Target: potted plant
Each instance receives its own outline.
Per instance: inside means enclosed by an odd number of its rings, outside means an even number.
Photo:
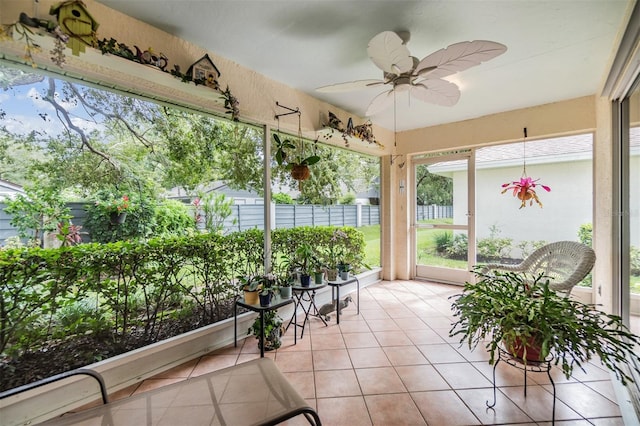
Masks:
[[[259,294],[260,306],[267,307],[271,305],[271,300],[277,289],[276,277],[273,274],[269,273],[261,277],[262,285]]]
[[[281,337],[283,333],[283,320],[278,314],[276,310],[269,310],[264,313],[264,350],[267,351],[278,349],[281,345]],[[258,346],[260,349],[261,343],[260,345],[261,322],[259,315],[248,329],[247,334],[253,334],[258,341]]]
[[[314,253],[313,249],[309,243],[303,241],[296,250],[296,258],[298,261],[298,265],[301,269],[300,281],[303,287],[308,287],[310,284],[310,276],[311,266],[314,259]]]
[[[620,367],[632,359],[640,363],[640,356],[634,352],[634,346],[640,344],[640,338],[631,333],[622,323],[620,317],[597,311],[593,307],[559,294],[549,288],[549,278],[541,274],[534,277],[521,273],[496,271],[485,273],[477,268],[474,273],[478,279],[475,284],[466,283],[462,294],[453,297],[452,311],[457,318],[450,331],[450,336],[459,336],[461,344],[466,342],[472,350],[482,341],[490,353],[490,364],[496,362],[499,349],[505,351],[525,364],[546,361],[560,365],[566,377],[570,377],[574,368],[581,366],[593,357],[599,357],[603,365],[615,373],[623,384],[634,379]]]
[[[292,296],[292,279],[291,275],[287,275],[287,276],[280,279],[279,280],[279,286],[278,286],[280,297],[283,299],[290,299]]]
[[[343,257],[344,248],[344,244],[348,239],[347,233],[340,229],[335,229],[329,241],[327,259],[328,257],[327,274],[327,279],[330,281],[334,281],[338,278],[339,271],[338,267],[339,263],[339,258]]]
[[[299,135],[298,151],[293,159],[288,152],[289,149],[296,149],[296,145],[290,139],[281,139],[278,134],[273,133],[273,138],[276,144],[275,156],[277,164],[281,166],[286,163],[285,169],[290,171],[293,179],[301,181],[310,178],[310,173],[309,166],[315,164],[320,161],[320,157],[314,153],[311,155],[305,155],[304,148],[304,143]]]
[[[323,263],[321,259],[316,255],[314,255],[312,259],[312,267],[314,274],[314,280],[315,284],[322,284],[324,276],[324,270],[325,268]]]
[[[239,285],[239,290],[243,291],[245,303],[253,305],[258,304],[259,300],[259,292],[262,286],[263,282],[262,277],[258,276],[249,275],[247,276],[241,276],[237,277]]]

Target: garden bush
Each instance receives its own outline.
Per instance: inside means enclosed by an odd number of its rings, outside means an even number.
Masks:
[[[58,248],[20,248],[0,250],[0,353],[10,357],[38,347],[51,338],[63,338],[74,334],[108,332],[114,344],[121,344],[133,337],[151,342],[160,338],[169,320],[199,314],[192,324],[197,327],[211,323],[222,315],[237,293],[236,280],[238,276],[264,274],[264,234],[259,229],[223,235],[211,233],[125,241],[104,244],[94,243]],[[346,236],[341,242],[341,250],[356,269],[361,268],[365,245],[363,233],[352,227],[302,227],[274,230],[272,234],[272,262],[278,267],[278,259],[295,252],[298,246],[306,241],[312,244],[317,255],[327,262],[331,238],[337,228]]]

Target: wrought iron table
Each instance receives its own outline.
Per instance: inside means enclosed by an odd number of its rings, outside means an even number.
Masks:
[[[276,310],[295,301],[293,298],[285,299],[281,299],[279,296],[272,299],[270,306],[264,307],[259,304],[249,304],[244,301],[244,299],[237,299],[234,305],[234,346],[237,346],[237,307],[240,306],[255,312],[258,312],[260,316],[261,326],[261,333],[259,337],[261,358],[264,357],[264,312],[269,311]],[[296,306],[294,303],[294,310],[293,319],[295,325],[296,323]],[[298,343],[294,332],[294,344]]]
[[[355,276],[350,276],[348,279],[344,280],[339,277],[335,280],[327,281],[327,283],[332,289],[332,300],[336,305],[336,312],[337,324],[341,323],[340,322],[340,311],[339,307],[340,299],[340,288],[344,286],[355,282],[357,285],[357,313],[359,316],[359,308],[360,284],[358,278]]]
[[[315,298],[316,290],[327,287],[327,283],[324,282],[321,284],[312,283],[306,287],[299,284],[295,284],[292,286],[293,296],[296,300],[296,306],[295,310],[297,313],[297,308],[301,307],[305,315],[303,323],[301,325],[296,323],[293,317],[288,323],[287,330],[294,320],[294,327],[302,327],[301,338],[303,337],[305,327],[310,315],[316,316],[327,326],[326,320],[319,315],[317,307],[315,303]],[[307,302],[307,306],[305,309],[305,303],[302,302]]]

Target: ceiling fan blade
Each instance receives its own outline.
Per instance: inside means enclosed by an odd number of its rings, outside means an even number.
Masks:
[[[341,92],[364,89],[371,86],[375,86],[386,83],[382,80],[376,80],[370,79],[368,80],[359,80],[348,82],[341,83],[320,87],[315,90],[323,93],[332,93]]]
[[[376,66],[388,73],[396,74],[397,75],[411,70],[413,66],[413,62],[408,49],[401,38],[394,32],[390,31],[385,31],[374,36],[370,41],[367,50],[369,56]]]
[[[393,90],[389,90],[382,93],[378,95],[371,101],[365,114],[367,116],[371,116],[376,114],[384,110],[390,106],[393,102],[394,97]]]
[[[438,79],[427,80],[422,83],[418,83],[413,85],[410,92],[411,96],[421,101],[443,106],[452,106],[456,104],[460,97],[460,92],[457,85],[449,81]]]
[[[457,43],[437,51],[422,59],[416,68],[416,73],[425,78],[430,79],[436,79],[444,77],[480,64],[504,53],[508,49],[505,45],[491,41],[481,40],[476,40]],[[422,71],[430,67],[436,67],[430,71]]]

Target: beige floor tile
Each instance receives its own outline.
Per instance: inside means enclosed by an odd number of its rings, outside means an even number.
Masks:
[[[361,309],[361,315],[366,321],[375,320],[391,320],[391,318],[384,309],[374,309],[376,310],[368,309]]]
[[[391,365],[384,351],[380,348],[354,348],[348,350],[354,368],[384,367]]]
[[[400,327],[394,322],[388,319],[373,319],[371,320],[367,320],[370,329],[375,332],[378,331],[401,331]]]
[[[489,387],[493,384],[469,363],[454,363],[452,364],[433,364],[438,372],[453,389],[464,389]]]
[[[537,422],[551,421],[553,412],[553,394],[542,387],[538,385],[527,385],[527,397],[524,396],[524,386],[510,387],[503,387],[499,390],[508,397],[512,401],[533,420]],[[561,401],[556,398],[556,406],[555,417],[557,421],[563,420],[582,420],[581,416]]]
[[[283,373],[283,374],[294,388],[298,391],[303,398],[315,398],[315,388],[314,373],[311,371],[307,371],[305,372],[287,372]]]
[[[396,367],[396,371],[409,392],[414,392],[440,390],[450,390],[451,388],[433,366],[429,365],[417,365],[415,366],[402,366]]]
[[[370,329],[367,322],[363,319],[358,319],[350,321],[342,321],[341,317],[341,322],[339,326],[340,329],[343,334],[349,333],[353,333],[370,332]]]
[[[406,330],[406,334],[414,345],[431,344],[444,344],[445,340],[437,333],[430,328],[422,329],[407,329],[403,327],[404,330]]]
[[[567,383],[556,385],[557,398],[566,404],[585,418],[610,417],[617,417],[621,415],[618,405],[584,384],[578,383]],[[545,389],[551,389],[550,385],[544,385]]]
[[[413,345],[411,341],[403,331],[375,331],[374,336],[381,346],[406,346]]]
[[[313,351],[313,367],[314,371],[331,370],[339,370],[353,368],[347,349],[335,349],[335,350]]]
[[[393,367],[379,367],[377,368],[373,368],[357,369],[355,370],[363,395],[371,395],[393,393],[406,393],[407,391],[400,378]]]
[[[408,393],[402,393],[400,394],[374,395],[369,395],[365,396],[365,401],[367,405],[370,416],[374,425],[392,425],[396,426],[411,425],[427,425],[412,399]]]
[[[275,363],[282,372],[290,372],[313,371],[312,352],[310,351],[300,351],[298,352],[277,352],[275,358]]]
[[[338,333],[339,334],[328,334],[312,335],[311,340],[312,350],[323,350],[338,349],[342,349],[346,348],[342,334]]]
[[[465,362],[465,360],[454,348],[454,347],[448,344],[429,344],[427,345],[418,345],[418,349],[423,353],[429,362],[433,364],[444,363],[452,363]]]
[[[430,330],[429,326],[425,323],[419,318],[413,314],[413,317],[406,318],[402,318],[392,317],[394,321],[401,329],[406,331],[411,330]]]
[[[363,396],[355,396],[353,397],[329,398],[321,398],[317,400],[317,411],[324,425],[366,426],[372,425]]]
[[[314,372],[314,376],[316,388],[316,398],[325,398],[351,396],[361,396],[362,394],[355,372],[352,368],[347,370],[331,370]]]
[[[382,348],[387,356],[392,366],[396,366],[415,365],[428,364],[427,360],[421,352],[414,346],[390,346]]]
[[[235,365],[238,359],[238,355],[208,355],[201,357],[199,361],[192,370],[191,377],[194,377],[214,371],[218,370]]]
[[[520,408],[500,392],[497,392],[497,400],[495,406],[488,410],[486,401],[493,402],[493,388],[484,388],[482,389],[469,389],[455,390],[459,397],[463,400],[465,404],[482,423],[487,425],[532,422],[532,419],[527,416]]]
[[[465,426],[469,425],[480,425],[481,423],[458,396],[454,391],[446,390],[441,391],[421,392],[412,392],[411,395],[422,415],[429,425]]]
[[[343,334],[343,336],[346,348],[358,348],[375,347],[379,347],[380,345],[372,332],[361,332],[359,333],[347,333]]]

